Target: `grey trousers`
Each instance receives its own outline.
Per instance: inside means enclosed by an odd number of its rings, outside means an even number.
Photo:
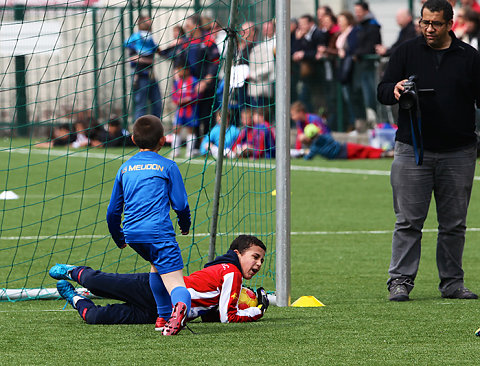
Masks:
[[[392,255],[389,270],[390,278],[387,283],[402,281],[406,284],[409,291],[413,288],[418,269],[421,253],[422,230],[428,211],[433,191],[437,209],[438,232],[436,258],[440,281],[439,288],[442,294],[449,295],[463,285],[464,273],[462,267],[462,260],[465,238],[467,209],[469,204],[475,169],[476,157],[476,146],[468,147],[458,151],[442,153],[436,153],[425,151],[423,165],[417,166],[415,162],[413,146],[396,141],[394,159],[391,169],[391,182],[393,193],[393,202],[396,219],[392,242]]]

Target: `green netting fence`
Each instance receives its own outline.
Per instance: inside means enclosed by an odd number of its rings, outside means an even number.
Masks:
[[[56,282],[48,276],[48,269],[56,263],[86,265],[109,272],[148,272],[148,264],[129,248],[120,251],[109,236],[105,218],[114,177],[120,165],[137,151],[123,134],[134,122],[135,101],[132,71],[125,43],[138,28],[136,23],[140,15],[149,15],[153,21],[152,35],[161,50],[168,49],[177,38],[173,28],[183,27],[193,13],[199,15],[203,20],[202,32],[210,33],[216,21],[225,36],[218,59],[218,71],[213,77],[215,91],[210,111],[212,127],[222,107],[221,88],[224,82],[227,38],[234,37],[232,87],[243,83],[243,91],[229,88],[228,114],[230,123],[251,133],[258,129],[257,125],[242,126],[241,110],[267,121],[268,131],[275,133],[273,92],[274,84],[274,55],[261,52],[250,63],[250,74],[262,70],[267,76],[243,80],[238,68],[257,46],[265,47],[267,27],[263,26],[272,20],[274,5],[271,1],[239,1],[234,25],[229,17],[231,2],[219,1],[203,2],[156,1],[126,2],[104,7],[72,2],[67,5],[30,6],[26,5],[5,6],[0,9],[0,225],[0,290],[0,300],[33,299],[47,297]],[[262,285],[271,291],[275,289],[275,161],[261,147],[249,157],[231,153],[224,158],[219,203],[215,255],[224,253],[233,239],[240,233],[256,234],[267,245],[268,251],[263,269],[249,284],[254,287]],[[175,149],[181,153],[175,159],[183,175],[192,213],[192,228],[188,236],[177,236],[188,274],[203,267],[208,260],[217,160],[210,154],[195,156],[188,153],[183,143]],[[177,107],[172,100],[175,54],[153,56],[152,66],[161,94],[162,117],[167,135],[171,137]],[[125,130],[119,135],[98,142],[95,136],[107,134],[113,119]],[[243,53],[238,50],[248,33],[240,27],[249,20],[256,35],[247,41],[248,51]],[[270,94],[261,104],[247,93],[255,88],[266,89]],[[176,156],[173,142],[159,152],[167,157]],[[196,138],[201,140],[210,132],[201,128]],[[248,97],[238,105],[239,91]],[[87,144],[79,142],[78,134],[86,136]],[[63,146],[51,142],[63,140]]]

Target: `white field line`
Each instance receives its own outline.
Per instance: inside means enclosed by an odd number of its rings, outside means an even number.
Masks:
[[[297,236],[320,235],[318,236],[337,235],[343,236],[350,235],[376,235],[393,234],[393,228],[390,230],[379,230],[335,231],[295,231],[291,232],[291,235]],[[95,239],[108,238],[111,236],[107,234],[105,235],[55,235],[47,236],[49,235],[37,236],[18,236],[0,237],[0,241],[33,240],[45,240],[49,239],[54,240],[88,239]],[[433,233],[439,231],[436,229],[423,229],[422,233]],[[195,236],[200,237],[206,237],[210,235],[209,233],[195,233]],[[467,232],[480,232],[480,228],[467,228]],[[217,236],[224,236],[229,235],[226,233],[218,233]],[[192,237],[194,234],[189,234],[185,237]],[[252,234],[256,236],[261,234]],[[243,233],[236,233],[239,235]]]
[[[52,156],[63,156],[71,158],[91,158],[108,160],[117,159],[121,160],[123,162],[131,154],[135,152],[134,150],[124,155],[86,151],[68,150],[56,150],[32,148],[33,149],[23,148],[0,147],[0,153],[3,152],[23,154],[40,154]],[[331,167],[318,167],[291,165],[291,171],[321,172],[325,173],[344,174],[366,175],[379,176],[389,176],[391,171],[385,170],[351,169]],[[242,167],[246,167],[270,169],[275,169],[275,165],[273,162],[269,165],[256,162],[246,161],[235,161],[235,165]],[[194,165],[204,165],[206,164],[214,166],[212,161],[207,162],[202,159],[193,159],[188,162]],[[177,164],[181,164],[188,161],[184,159],[176,159]],[[474,180],[480,181],[480,176],[475,176]]]
[[[13,310],[0,310],[0,313],[11,313],[30,312],[57,312],[70,311],[75,312],[78,310],[72,309],[63,309],[65,310],[59,309],[47,309],[39,310],[35,309],[23,310],[11,309]]]

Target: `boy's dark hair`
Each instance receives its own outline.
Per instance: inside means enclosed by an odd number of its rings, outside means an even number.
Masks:
[[[200,15],[201,14],[195,13],[191,15],[188,18],[192,23],[198,27],[202,26],[201,25],[202,19]]]
[[[369,11],[369,4],[367,2],[360,0],[355,3],[356,6],[360,6],[365,11]]]
[[[294,111],[296,111],[307,112],[306,107],[301,101],[297,101],[293,102],[290,109]]]
[[[423,18],[423,11],[425,8],[432,12],[439,12],[443,11],[443,17],[446,22],[448,22],[453,19],[453,10],[451,5],[448,1],[444,0],[427,0],[423,5],[421,9],[421,15]]]
[[[243,253],[251,247],[253,246],[257,246],[266,251],[266,247],[265,245],[261,240],[254,236],[250,235],[239,235],[238,237],[233,240],[231,244],[229,249],[232,250],[237,250],[241,254]]]
[[[122,125],[122,121],[120,117],[115,116],[108,120],[107,124],[110,126],[115,127],[120,127]]]
[[[158,145],[159,141],[164,135],[164,129],[160,119],[156,116],[152,115],[144,115],[136,120],[133,127],[133,136],[135,143],[139,148],[144,149],[154,149]]]

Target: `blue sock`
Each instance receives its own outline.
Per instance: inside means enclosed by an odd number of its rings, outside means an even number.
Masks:
[[[170,296],[164,285],[160,275],[156,273],[151,272],[149,276],[149,284],[156,302],[157,308],[158,316],[163,318],[168,321],[172,312],[172,307],[171,303]]]
[[[171,301],[172,305],[174,305],[179,302],[182,302],[186,304],[187,308],[187,314],[189,313],[191,305],[191,296],[189,292],[186,287],[181,286],[177,286],[179,287],[174,288],[171,293]]]

